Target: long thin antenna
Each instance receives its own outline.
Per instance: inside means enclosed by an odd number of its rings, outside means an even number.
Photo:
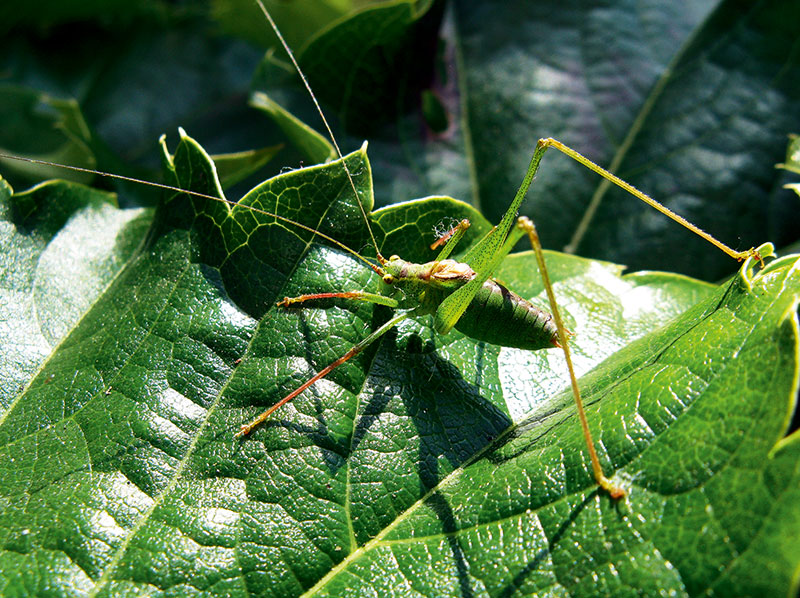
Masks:
[[[250,210],[286,223],[298,228],[312,233],[344,250],[368,265],[379,275],[384,275],[374,264],[354,250],[343,243],[324,233],[311,227],[271,212],[251,206],[247,206],[226,198],[215,196],[160,183],[138,179],[132,177],[80,167],[60,164],[43,160],[0,153],[0,159],[7,159],[25,162],[91,174],[153,187],[225,203],[232,207],[237,206],[241,208]]]
[[[376,252],[379,263],[385,263],[385,259],[380,252],[366,213],[355,186],[353,178],[346,163],[330,126],[309,84],[307,79],[288,44],[285,40],[273,19],[267,10],[262,0],[255,0],[290,59],[308,92],[319,114],[338,157],[341,161],[360,209]]]

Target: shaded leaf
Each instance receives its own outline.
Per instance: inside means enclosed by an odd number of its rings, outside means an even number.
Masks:
[[[76,101],[70,100],[59,100],[21,86],[5,85],[0,88],[0,121],[8,124],[2,128],[0,143],[3,152],[11,152],[18,156],[77,166],[88,169],[96,166],[95,158],[90,146],[91,136]],[[91,181],[92,175],[85,172],[70,172],[60,168],[34,164],[3,158],[2,163],[7,176],[17,175],[28,181],[52,178],[66,178],[85,183]]]

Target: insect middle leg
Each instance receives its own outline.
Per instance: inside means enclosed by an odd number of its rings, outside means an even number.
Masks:
[[[278,409],[298,396],[316,382],[326,376],[333,370],[361,352],[395,326],[410,315],[407,311],[395,315],[391,319],[354,346],[343,355],[321,370],[306,382],[248,423],[241,426],[238,436],[246,436],[255,428],[267,420]],[[360,291],[321,293],[301,295],[293,298],[286,297],[277,304],[286,307],[290,305],[318,299],[335,298],[340,298],[365,301],[388,306],[394,308],[399,304],[391,297]]]
[[[277,303],[278,306],[285,307],[309,301],[324,299],[333,299],[338,298],[366,302],[383,305],[393,308],[396,308],[398,304],[393,298],[378,294],[361,291],[348,291],[344,292],[334,292],[305,294],[294,297],[285,297]]]

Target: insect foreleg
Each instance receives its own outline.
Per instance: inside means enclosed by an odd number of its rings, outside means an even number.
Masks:
[[[534,223],[528,218],[523,216],[518,219],[517,230],[527,234],[535,252],[542,280],[548,296],[551,312],[556,324],[560,344],[564,354],[568,370],[574,398],[582,429],[589,453],[593,471],[596,482],[616,500],[625,496],[625,490],[611,482],[604,474],[597,455],[586,417],[579,387],[572,362],[568,339],[569,335],[563,323],[546,266],[542,247]]]
[[[444,246],[442,250],[436,258],[436,261],[440,261],[446,259],[461,239],[470,226],[469,220],[463,218],[459,223],[429,247],[434,250],[444,243]]]

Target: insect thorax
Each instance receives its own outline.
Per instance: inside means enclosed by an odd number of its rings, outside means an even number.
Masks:
[[[474,278],[476,274],[468,264],[449,259],[418,264],[404,260],[396,256],[392,256],[383,266],[385,271],[384,282],[403,291],[408,303],[413,303],[405,307],[412,307],[421,306],[423,311],[434,311],[442,299]]]

